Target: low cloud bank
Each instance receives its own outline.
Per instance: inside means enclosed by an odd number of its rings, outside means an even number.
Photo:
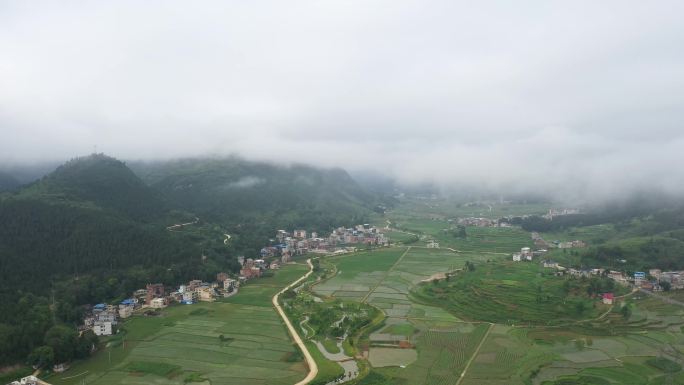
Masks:
[[[407,185],[432,184],[446,191],[465,188],[509,194],[534,193],[566,199],[611,200],[640,190],[684,195],[684,173],[678,168],[684,161],[684,27],[684,2],[578,1],[561,3],[515,2],[403,1],[296,3],[262,0],[254,2],[211,1],[190,5],[181,1],[88,3],[12,2],[0,7],[0,164],[8,167],[29,162],[59,161],[95,151],[126,159],[163,159],[192,156],[237,154],[247,158],[286,164],[295,162],[380,173]],[[236,189],[259,181],[236,182]]]

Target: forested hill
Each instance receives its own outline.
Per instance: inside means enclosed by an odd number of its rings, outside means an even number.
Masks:
[[[300,227],[313,228],[323,231],[339,225],[357,223],[367,218],[373,209],[382,204],[380,199],[362,189],[343,169],[320,169],[299,165],[283,167],[265,163],[250,162],[234,158],[219,159],[189,159],[166,162],[132,164],[132,168],[141,178],[180,206],[210,221],[226,224],[264,223],[271,229]]]
[[[13,193],[6,193],[0,197],[0,276],[3,284],[0,288],[24,289],[34,292],[44,292],[50,288],[43,285],[36,286],[31,282],[66,276],[76,276],[96,271],[121,269],[135,265],[151,266],[156,264],[164,265],[185,259],[200,251],[181,237],[170,234],[165,228],[168,223],[165,200],[162,195],[146,185],[120,161],[100,154],[72,160],[45,177]]]
[[[36,199],[47,203],[60,204],[68,204],[81,207],[88,206],[110,211],[137,220],[151,220],[162,216],[169,208],[163,195],[149,187],[132,172],[123,162],[102,154],[94,154],[90,156],[73,159],[61,166],[51,173],[21,190],[17,196],[26,199]]]
[[[198,159],[136,165],[136,170],[146,181],[141,180],[125,163],[100,153],[69,161],[41,179],[14,191],[0,194],[0,277],[0,289],[24,289],[42,295],[50,289],[45,285],[35,286],[26,276],[41,281],[97,273],[121,271],[137,266],[144,268],[168,268],[174,264],[183,264],[183,273],[192,274],[201,268],[185,265],[191,260],[197,260],[203,249],[218,269],[234,268],[235,255],[254,253],[268,241],[275,229],[301,227],[313,230],[325,231],[335,226],[358,223],[367,219],[378,201],[375,196],[364,192],[342,169],[322,170],[304,166],[282,167],[230,158],[216,160]],[[166,227],[174,223],[190,221],[197,215],[204,224],[213,224],[220,230],[236,235],[227,248],[218,236],[167,231]]]
[[[218,271],[237,271],[236,257],[240,254],[253,256],[273,235],[275,229],[300,227],[325,231],[335,226],[355,224],[365,220],[380,201],[374,195],[366,194],[343,170],[321,170],[304,166],[282,167],[233,159],[210,160],[200,159],[135,165],[135,174],[124,162],[99,154],[70,161],[33,183],[0,193],[0,358],[0,365],[25,361],[30,351],[44,344],[45,334],[55,325],[68,324],[70,329],[80,321],[84,304],[121,300],[149,282],[162,282],[171,286],[190,279],[212,279]],[[193,225],[180,231],[169,231],[166,226],[193,221]],[[231,242],[224,244],[224,233],[232,234]]]

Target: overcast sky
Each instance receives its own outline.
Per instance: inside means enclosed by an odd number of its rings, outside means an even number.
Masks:
[[[63,160],[97,150],[123,159],[155,158],[236,153],[250,159],[308,163],[357,170],[377,170],[406,182],[437,182],[446,186],[467,185],[499,189],[569,191],[608,195],[647,186],[674,192],[684,192],[684,1],[397,1],[112,1],[17,1],[0,1],[0,162],[6,164],[39,160]]]

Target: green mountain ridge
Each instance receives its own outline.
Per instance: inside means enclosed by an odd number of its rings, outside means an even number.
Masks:
[[[30,184],[18,192],[17,198],[37,199],[45,202],[103,209],[137,220],[149,219],[162,216],[168,208],[166,200],[163,195],[148,186],[133,173],[123,162],[102,154],[94,154],[87,157],[76,158],[69,161],[41,179]]]
[[[219,159],[186,159],[177,161],[134,164],[133,168],[140,177],[181,207],[211,221],[227,224],[245,224],[253,222],[270,222],[273,227],[307,227],[322,231],[343,224],[357,223],[370,214],[374,207],[379,202],[377,197],[363,190],[343,169],[321,169],[300,165],[282,167],[266,163],[249,162],[234,158]]]
[[[277,227],[301,227],[324,230],[340,225],[350,225],[366,218],[374,204],[374,196],[364,192],[343,170],[321,170],[305,166],[281,167],[231,158],[215,160],[199,159],[136,165],[137,176],[125,163],[101,153],[69,161],[41,179],[12,192],[0,194],[0,220],[4,225],[0,230],[0,277],[21,288],[31,287],[18,278],[29,274],[41,279],[58,276],[83,274],[93,271],[125,269],[131,266],[166,266],[187,261],[207,246],[209,255],[222,260],[236,257],[236,252],[254,253],[267,242]],[[204,223],[236,234],[234,247],[228,248],[217,237],[218,244],[208,244],[206,238],[214,234],[203,235],[169,232],[166,227],[175,223],[190,221],[197,214]]]
[[[102,154],[71,160],[43,178],[16,191],[0,196],[0,220],[4,224],[0,229],[0,277],[7,283],[0,288],[12,287],[39,293],[46,291],[34,288],[24,278],[30,276],[40,280],[68,275],[72,276],[105,269],[112,270],[138,265],[149,266],[156,264],[166,265],[189,257],[200,250],[180,237],[170,234],[164,227],[168,221],[166,204],[163,196],[146,185],[121,162]]]
[[[376,203],[375,196],[365,193],[343,170],[321,170],[305,166],[281,167],[231,158],[217,160],[203,159],[137,164],[133,172],[126,163],[102,154],[72,159],[40,179],[18,188],[0,193],[0,348],[0,364],[22,362],[33,349],[43,345],[45,336],[55,325],[80,323],[82,305],[121,299],[150,282],[162,282],[171,286],[192,279],[212,279],[218,271],[237,271],[236,256],[241,254],[254,256],[279,227],[299,226],[320,231],[341,225],[349,225],[365,219]],[[167,229],[171,224],[193,222],[196,215],[201,219],[190,226],[172,232]],[[232,234],[231,243],[224,243],[224,233]]]

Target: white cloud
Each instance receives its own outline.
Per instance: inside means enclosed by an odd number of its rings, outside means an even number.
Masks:
[[[174,1],[67,2],[14,1],[0,6],[0,162],[65,159],[97,149],[122,158],[160,158],[192,155],[237,153],[249,158],[379,170],[406,182],[437,182],[446,186],[469,185],[500,189],[547,190],[570,194],[609,194],[647,186],[681,192],[684,182],[683,173],[672,166],[683,161],[684,29],[680,20],[684,3],[676,1],[649,3],[634,1],[574,2],[348,1],[304,2],[250,1],[209,1],[196,4]]]
[[[265,183],[265,179],[253,176],[247,176],[241,178],[236,181],[227,184],[226,188],[231,189],[244,189],[254,187],[259,185]]]

